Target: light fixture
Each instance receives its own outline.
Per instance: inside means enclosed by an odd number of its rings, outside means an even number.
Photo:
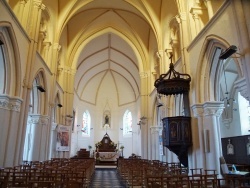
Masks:
[[[224,101],[226,105],[226,107],[230,107],[230,101],[234,101],[232,102],[236,103],[236,100],[233,98],[229,97],[229,92],[228,91],[226,78],[224,64],[223,65],[223,72],[225,84],[225,91],[226,89],[225,94],[226,96],[222,99],[220,100],[223,101]]]
[[[59,104],[56,105],[60,108],[64,106],[63,105],[59,103]]]
[[[232,55],[232,54],[236,53],[237,49],[238,48],[234,45],[232,45],[220,54],[219,59],[226,59]]]
[[[39,91],[42,92],[46,92],[46,91],[43,86],[39,85],[36,86]]]
[[[235,53],[236,53],[237,49],[238,48],[234,45],[232,45],[220,54],[219,59],[223,59],[224,60],[226,59]],[[226,90],[225,95],[227,96],[222,99],[221,100],[221,101],[225,101],[226,106],[229,107],[230,107],[230,100],[232,100],[235,104],[236,100],[234,98],[230,98],[229,96],[229,92],[228,92],[226,79],[225,72],[224,63],[223,66],[223,71],[225,83]]]

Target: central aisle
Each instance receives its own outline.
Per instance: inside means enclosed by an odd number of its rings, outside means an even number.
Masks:
[[[95,172],[93,175],[92,180],[90,184],[90,188],[126,188],[126,187],[125,183],[121,181],[119,174],[118,175],[116,167],[110,167],[102,166],[104,167],[95,168]]]

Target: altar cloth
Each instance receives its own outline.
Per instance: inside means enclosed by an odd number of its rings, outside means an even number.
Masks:
[[[98,152],[99,154],[99,160],[102,161],[116,161],[117,159],[118,157],[119,159],[119,154],[116,152]],[[95,158],[97,159],[97,155],[96,157],[97,151],[95,154]]]

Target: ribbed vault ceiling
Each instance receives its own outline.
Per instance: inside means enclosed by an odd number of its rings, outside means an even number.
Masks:
[[[139,95],[139,78],[137,60],[131,47],[122,39],[114,34],[110,33],[107,33],[94,39],[86,45],[81,54],[77,66],[77,72],[75,80],[75,89],[78,96],[81,100],[92,104],[96,104],[98,97],[105,99],[111,96],[115,97],[118,105],[122,105],[130,103],[135,101]]]
[[[100,100],[105,101],[110,100],[118,106],[129,104],[134,102],[140,97],[140,74],[143,70],[143,67],[148,66],[142,63],[148,63],[147,56],[149,48],[157,48],[157,44],[153,24],[155,18],[160,15],[162,0],[158,0],[153,3],[150,1],[132,0],[134,1],[114,0],[72,1],[61,0],[59,6],[61,17],[62,33],[60,39],[62,42],[67,41],[68,55],[66,65],[76,70],[74,86],[75,92],[80,100],[90,104],[97,105]],[[154,18],[148,16],[152,14]]]

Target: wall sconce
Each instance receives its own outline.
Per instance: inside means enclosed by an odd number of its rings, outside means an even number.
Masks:
[[[46,92],[46,91],[43,86],[39,85],[36,86],[39,91],[42,92]]]
[[[237,49],[237,47],[235,45],[231,45],[231,46],[224,51],[223,51],[219,57],[219,59],[226,59],[232,55],[232,54],[236,53]]]
[[[230,107],[230,100],[234,102],[235,104],[236,102],[237,101],[233,98],[229,97],[229,94],[227,86],[227,82],[225,72],[224,63],[223,65],[223,70],[225,85],[225,91],[226,89],[225,93],[226,97],[222,98],[221,101],[225,101],[224,102],[226,105],[226,107]]]
[[[59,103],[59,104],[56,105],[60,108],[64,106],[63,105]]]

